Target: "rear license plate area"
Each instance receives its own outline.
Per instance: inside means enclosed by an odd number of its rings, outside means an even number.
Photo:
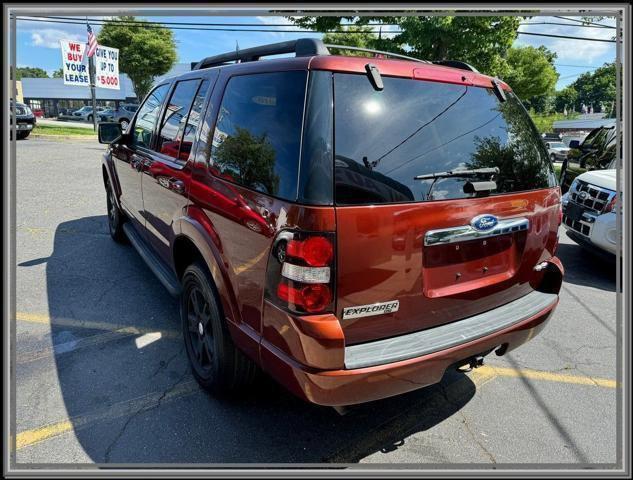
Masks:
[[[423,293],[430,298],[434,298],[457,294],[483,287],[509,279],[515,274],[518,263],[517,255],[518,250],[517,239],[524,236],[525,232],[454,243],[424,247],[423,256]]]

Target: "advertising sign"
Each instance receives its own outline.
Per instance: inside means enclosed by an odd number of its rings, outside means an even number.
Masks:
[[[107,47],[99,45],[94,56],[96,74],[95,77],[95,83],[97,87],[112,89],[120,89],[119,74],[119,50],[115,48]]]
[[[63,78],[65,85],[84,86],[89,86],[88,62],[85,56],[85,43],[69,40],[60,40],[62,56]]]

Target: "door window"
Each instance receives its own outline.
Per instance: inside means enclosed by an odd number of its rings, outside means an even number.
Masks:
[[[179,158],[180,146],[185,129],[184,128],[197,90],[201,81],[197,79],[178,82],[167,104],[162,122],[158,139],[157,149],[159,153],[166,155],[178,161],[186,161],[188,157],[188,153],[184,159]]]
[[[154,129],[157,123],[162,103],[169,89],[169,85],[165,84],[158,87],[149,95],[141,107],[136,118],[135,125],[133,131],[133,142],[136,147],[142,147],[147,149],[151,149],[151,140]]]

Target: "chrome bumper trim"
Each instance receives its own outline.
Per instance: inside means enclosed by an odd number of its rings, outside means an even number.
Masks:
[[[525,296],[492,310],[465,319],[420,331],[391,338],[356,345],[346,346],[345,351],[345,368],[354,369],[390,363],[421,356],[470,342],[479,338],[487,336],[516,324],[540,313],[556,305],[558,295],[533,291]]]

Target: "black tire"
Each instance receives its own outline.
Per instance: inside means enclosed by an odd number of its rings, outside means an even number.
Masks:
[[[551,154],[550,157],[550,159],[552,163],[556,161],[556,156],[553,154]]]
[[[87,120],[90,123],[94,122],[93,121],[93,117],[92,115],[88,115]]]
[[[123,224],[125,221],[125,217],[118,207],[115,201],[113,189],[111,187],[109,181],[106,184],[106,192],[107,212],[109,232],[112,238],[115,242],[124,244],[128,242],[127,237],[123,229]]]
[[[16,133],[16,137],[19,141],[20,140],[26,139],[29,136],[31,132],[29,131],[19,131]]]
[[[182,277],[182,287],[180,309],[182,329],[187,353],[193,375],[203,388],[217,395],[230,395],[241,391],[253,383],[258,367],[235,346],[225,323],[220,302],[212,280],[205,265],[200,262],[196,262],[187,267]]]

